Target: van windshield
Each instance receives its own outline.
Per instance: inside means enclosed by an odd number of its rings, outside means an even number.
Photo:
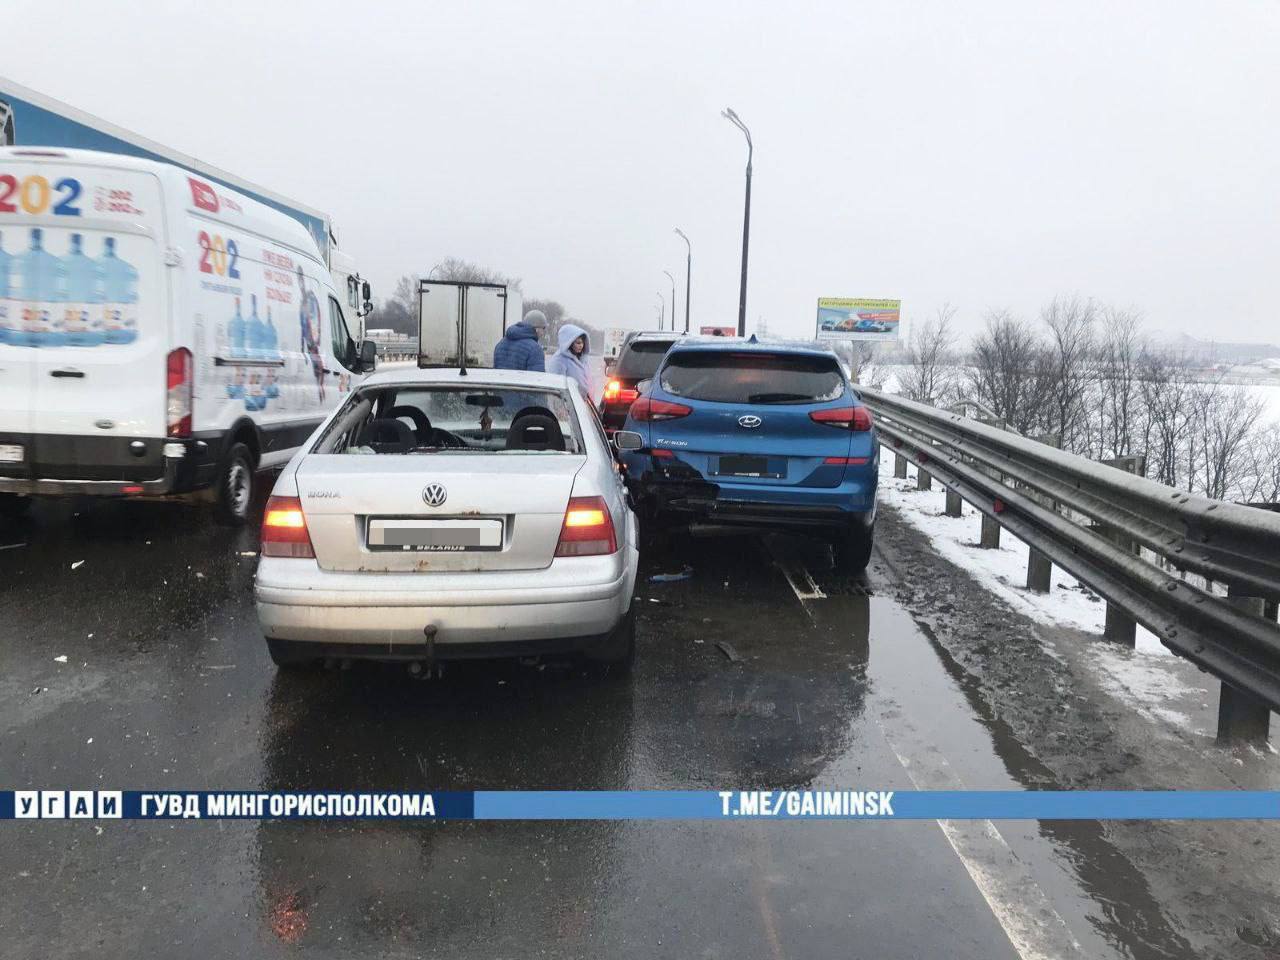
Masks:
[[[655,374],[664,357],[674,341],[670,340],[634,340],[627,346],[620,357],[615,374],[619,377],[640,380],[649,379]]]
[[[518,389],[480,385],[419,387],[399,385],[360,389],[350,398],[317,443],[314,452],[352,455],[461,453],[518,455],[531,454],[580,454],[584,448],[571,399],[562,391],[532,388]]]
[[[831,401],[844,393],[844,381],[835,357],[758,352],[686,351],[671,354],[661,374],[662,390],[677,396],[706,401],[755,404],[812,403]]]

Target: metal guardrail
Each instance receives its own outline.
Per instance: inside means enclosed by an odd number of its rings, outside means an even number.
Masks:
[[[1192,661],[1224,682],[1219,718],[1219,738],[1265,739],[1270,710],[1280,710],[1280,625],[1260,616],[1263,602],[1280,600],[1280,515],[1190,494],[966,417],[861,386],[858,390],[875,415],[882,445],[909,460],[1099,594],[1158,637],[1172,651]],[[1177,571],[1188,571],[1229,586],[1227,600],[1186,581]]]

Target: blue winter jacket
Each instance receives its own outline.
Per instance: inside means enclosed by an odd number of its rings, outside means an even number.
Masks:
[[[495,369],[509,369],[545,372],[545,361],[543,352],[538,340],[538,330],[521,322],[508,327],[504,336],[494,348],[493,365]]]

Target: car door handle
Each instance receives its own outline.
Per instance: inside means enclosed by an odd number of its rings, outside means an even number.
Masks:
[[[50,372],[50,376],[57,378],[84,378],[86,374],[82,371],[71,369],[58,369]]]

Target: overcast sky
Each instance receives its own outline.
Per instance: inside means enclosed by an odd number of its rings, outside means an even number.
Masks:
[[[383,294],[401,273],[423,272],[446,255],[468,258],[522,278],[526,296],[552,297],[593,325],[652,326],[666,268],[678,275],[683,318],[684,245],[671,231],[682,226],[693,240],[693,325],[736,322],[745,140],[719,113],[731,105],[750,126],[756,143],[748,317],[777,333],[810,334],[818,296],[901,297],[907,322],[950,300],[967,331],[994,305],[1031,316],[1056,292],[1074,292],[1143,311],[1151,328],[1221,339],[1280,341],[1280,5],[1269,0],[1122,2],[677,2],[257,2],[96,4],[50,0],[5,0],[0,70],[10,78],[334,215],[342,243]]]

